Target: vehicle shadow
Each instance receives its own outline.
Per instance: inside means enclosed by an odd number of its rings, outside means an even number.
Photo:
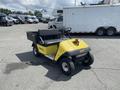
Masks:
[[[28,65],[21,62],[22,63],[17,63],[13,62],[15,63],[9,63],[7,64],[5,69],[3,73],[5,74],[9,74],[14,71],[27,68],[28,66]]]
[[[76,69],[74,74],[70,76],[67,76],[62,73],[58,65],[58,63],[56,63],[45,57],[41,55],[39,58],[38,56],[38,58],[33,55],[32,52],[27,52],[23,53],[16,54],[16,55],[19,59],[20,61],[27,64],[36,66],[40,65],[47,69],[47,72],[45,76],[48,78],[52,79],[50,80],[59,81],[67,81],[71,79],[71,77],[75,75],[83,70],[89,70],[90,68],[91,67],[87,67],[87,68],[80,65],[77,65],[77,69]]]
[[[73,37],[77,38],[81,38],[92,39],[120,39],[120,33],[115,34],[117,35],[109,36],[104,36],[106,35],[102,36],[98,36],[92,33],[71,33],[70,35]]]

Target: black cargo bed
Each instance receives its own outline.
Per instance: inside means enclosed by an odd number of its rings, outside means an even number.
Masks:
[[[47,39],[47,41],[50,40],[54,40],[62,38],[61,37],[61,33],[59,31],[55,30],[39,30],[37,31],[33,31],[27,32],[27,39],[31,41],[35,44],[39,43],[37,42],[44,42],[44,44]],[[41,39],[40,40],[40,38],[41,38]],[[41,40],[42,38],[42,41]]]
[[[31,32],[27,32],[27,39],[35,43],[37,43],[38,33],[38,31],[29,31]]]

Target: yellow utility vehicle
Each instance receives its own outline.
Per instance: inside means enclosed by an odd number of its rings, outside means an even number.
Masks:
[[[32,47],[33,45],[33,53],[35,56],[39,56],[40,54],[44,55],[44,56],[49,58],[54,61],[59,63],[60,67],[62,71],[65,75],[70,75],[75,71],[76,65],[75,63],[77,62],[81,62],[83,64],[81,65],[87,66],[91,66],[89,65],[93,64],[94,59],[92,54],[90,52],[90,47],[82,40],[78,38],[71,38],[69,33],[70,31],[70,29],[66,30],[68,29],[63,29],[59,30],[39,30],[35,32],[27,32],[27,38],[33,42]]]

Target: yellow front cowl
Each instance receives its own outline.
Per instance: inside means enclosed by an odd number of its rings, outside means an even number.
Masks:
[[[78,38],[79,44],[79,45],[74,44],[73,42],[76,41],[76,38],[72,39],[70,39],[62,41],[59,45],[59,48],[55,58],[56,62],[58,60],[60,56],[61,56],[66,52],[68,52],[82,49],[87,48],[88,48],[88,46],[83,40],[79,39]]]

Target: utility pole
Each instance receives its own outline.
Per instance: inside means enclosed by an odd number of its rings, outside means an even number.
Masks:
[[[77,3],[77,0],[75,0],[74,5],[75,7]]]

